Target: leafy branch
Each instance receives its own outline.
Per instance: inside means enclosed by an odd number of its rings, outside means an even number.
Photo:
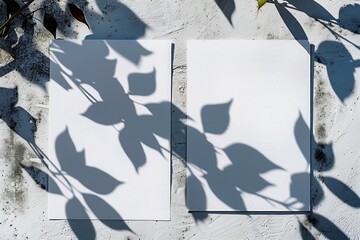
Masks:
[[[0,37],[4,37],[6,36],[9,29],[9,26],[12,21],[26,8],[33,2],[36,0],[31,0],[21,7],[14,1],[12,0],[5,0],[5,4],[6,2],[8,16],[10,15],[12,16],[2,24],[0,28]]]
[[[25,4],[21,7],[15,0],[3,0],[6,4],[8,19],[1,25],[0,30],[0,37],[6,37],[10,28],[11,23],[26,9],[27,9],[29,5],[33,3],[36,0],[30,0]],[[37,11],[41,10],[45,11],[43,20],[43,24],[46,29],[56,38],[56,30],[58,25],[54,17],[47,13],[43,7],[39,8],[24,16],[31,15]],[[73,17],[77,20],[87,25],[88,28],[90,28],[85,18],[83,11],[74,4],[67,3],[70,12]],[[51,4],[55,4],[54,0]]]

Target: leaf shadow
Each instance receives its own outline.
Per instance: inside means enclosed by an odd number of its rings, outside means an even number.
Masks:
[[[329,239],[351,239],[340,229],[331,221],[325,217],[319,214],[315,213],[312,213],[307,215],[307,221],[313,226],[322,234]]]
[[[135,12],[128,7],[125,3],[120,2],[116,0],[110,0],[104,1],[100,0],[96,0],[97,7],[102,10],[103,14],[100,14],[95,12],[91,12],[91,17],[88,17],[88,23],[90,27],[94,33],[87,36],[87,39],[137,39],[143,36],[148,28],[147,24],[137,16]]]
[[[343,29],[346,29],[356,34],[360,33],[360,19],[357,13],[360,8],[360,4],[351,4],[341,7],[339,11],[339,19],[337,19],[328,11],[318,3],[312,0],[300,3],[293,0],[287,0],[286,2],[280,3],[276,0],[270,3],[273,3],[282,19],[294,38],[301,44],[302,40],[307,40],[308,38],[304,29],[296,18],[288,9],[299,11],[304,13],[322,25],[335,37],[343,40],[360,49],[359,45],[351,41],[344,36],[336,32],[333,26],[336,25]],[[315,54],[316,55],[315,60],[321,64],[326,65],[327,70],[331,85],[336,95],[342,103],[349,97],[352,95],[355,85],[354,73],[356,68],[360,66],[359,60],[354,60],[344,44],[340,42],[330,41],[324,41],[319,46]],[[339,64],[334,64],[334,62],[339,62]]]
[[[32,44],[35,33],[35,24],[30,20],[22,21],[19,20],[12,22],[7,38],[0,38],[0,48],[12,57],[4,66],[0,66],[0,77],[7,75],[13,71],[17,71],[26,80],[46,91],[45,85],[49,77],[49,67],[50,59],[46,56],[38,49],[37,44]],[[36,119],[26,110],[20,106],[16,106],[18,99],[18,88],[10,89],[0,88],[0,119],[4,120],[8,127],[22,138],[27,141],[34,152],[42,161],[46,167],[53,164],[37,145],[35,141],[36,137],[37,125]],[[104,11],[111,4],[115,6],[115,11],[111,14],[98,14],[97,18],[107,17],[107,20],[121,21],[115,29],[116,37],[121,38],[137,38],[143,36],[147,27],[136,15],[133,11],[124,4],[117,1],[109,1],[105,3],[102,1],[98,1],[99,8]],[[45,172],[35,167],[23,165],[24,170],[31,176],[33,180],[48,191],[48,185],[44,183],[44,179],[48,179],[52,186],[51,190],[53,194],[63,194],[58,186],[54,184],[54,175]],[[69,220],[69,225],[78,239],[96,239],[96,232],[91,220]],[[78,167],[86,170],[87,175],[79,181],[89,185],[90,188],[94,188],[95,182],[88,176],[95,175],[101,179],[109,179],[105,172],[100,172],[96,169],[81,163],[84,159],[80,152],[74,152],[75,159]],[[69,14],[61,9],[55,3],[48,11],[56,15],[55,19],[59,22],[57,30],[68,37],[72,36],[73,31],[68,31],[68,18]],[[81,203],[74,197],[69,202],[67,213],[69,216],[74,209],[83,209],[83,214],[84,218],[89,218]],[[126,230],[131,231],[123,221],[106,221],[105,225],[116,230]],[[95,23],[92,21],[94,31],[93,38],[98,37],[104,38],[104,34],[108,34],[105,30],[111,31],[114,29],[107,29],[102,27],[106,25],[95,27]],[[134,62],[138,64],[142,56],[130,55],[127,49],[114,49],[121,52],[125,58],[129,58]],[[104,194],[109,192],[116,186],[121,183],[117,181],[112,181],[111,187],[107,186],[103,187],[95,186],[96,191]],[[64,89],[68,90],[75,86],[69,86],[65,76],[60,74],[58,78],[62,80],[58,82]],[[19,38],[13,28],[20,27],[25,31]],[[151,54],[144,49],[138,47],[139,55]],[[68,157],[66,153],[60,151],[58,156],[62,158]],[[23,58],[31,57],[32,61],[23,61]],[[30,13],[26,8],[23,12],[24,16]],[[66,166],[68,172],[74,171],[71,167]],[[44,1],[41,1],[39,6],[44,8]],[[55,177],[65,177],[61,173]],[[104,98],[108,100],[111,96],[106,95]],[[82,5],[88,1],[80,1]],[[65,18],[58,18],[61,14]],[[36,74],[31,70],[36,69]],[[107,207],[108,212],[111,208]],[[120,10],[121,14],[117,14]],[[71,146],[67,146],[72,150]]]
[[[324,177],[323,182],[324,180],[324,183],[331,192],[339,199],[344,203],[354,208],[360,208],[360,197],[348,186],[344,183],[337,179],[332,177]]]
[[[350,53],[347,49],[342,43],[335,41],[331,41],[323,41],[318,47],[315,53],[317,61],[326,67],[327,72],[330,82],[331,86],[339,100],[343,103],[346,99],[352,95],[355,89],[355,74],[356,68],[360,67],[360,60],[354,60]]]
[[[234,13],[236,8],[235,1],[236,0],[214,0],[218,7],[219,7],[223,14],[231,25],[232,26],[233,26],[232,17],[233,13]]]
[[[12,99],[4,101],[6,103],[11,103],[7,106],[0,108],[2,119],[6,118],[2,114],[14,108],[16,113],[14,118],[8,118],[8,127],[12,126],[20,120],[17,119],[23,119],[28,120],[28,122],[20,123],[14,131],[18,131],[19,136],[29,139],[27,141],[31,143],[35,143],[34,137],[32,133],[37,130],[33,130],[35,126],[30,122],[33,118],[26,110],[20,107],[11,106]],[[40,51],[33,49],[30,51],[35,54],[37,60],[38,60],[36,65],[38,68],[39,64],[46,70],[40,76],[40,80],[34,79],[32,75],[28,74],[27,68],[28,69],[35,65],[21,63],[19,60],[15,60],[5,66],[0,68],[0,77],[18,68],[20,72],[27,80],[32,81],[42,87],[45,81],[41,80],[49,73],[46,71],[48,68],[48,60]],[[69,223],[75,234],[81,239],[95,239],[96,233],[90,220],[70,220]],[[348,16],[354,15],[359,11],[354,11],[353,9],[358,8],[358,4],[355,4],[354,7],[345,6],[342,13],[339,18],[339,21],[342,27],[350,30],[358,34],[358,29],[355,24],[348,24]],[[186,136],[186,126],[181,121],[185,118],[186,114],[170,103],[163,103],[167,107],[171,106],[171,107],[175,113],[172,115],[176,117],[172,121],[177,123],[177,125],[173,125],[173,131],[179,131],[182,135]],[[128,34],[127,32],[130,28],[126,27],[115,37],[121,37],[123,36],[131,38],[133,37],[137,38],[144,34],[146,27],[138,17],[135,22],[138,22],[140,27]],[[324,217],[319,215],[314,215],[318,222],[319,220],[322,226],[326,226],[326,228],[333,228],[336,236],[346,238],[346,235],[339,230],[336,226]],[[292,33],[300,38],[306,37],[305,31],[299,29],[298,25],[292,18],[292,29],[296,29]],[[173,152],[179,156],[182,156],[182,159],[186,159],[186,152],[180,148],[176,148]],[[346,189],[343,191],[348,191],[346,187],[347,187],[337,181],[328,181],[329,186],[333,185],[333,183],[341,189]],[[341,90],[333,90],[340,95],[339,97],[342,101],[350,95],[349,93],[341,93]],[[329,21],[334,21],[321,9],[320,14],[323,20],[329,19]],[[195,219],[205,220],[207,216],[203,215],[199,217],[198,213],[194,213],[193,215]],[[350,61],[357,63],[358,60],[355,61],[349,58],[345,51],[346,65]],[[210,173],[212,170],[212,174],[220,174],[215,167],[210,167]],[[331,145],[329,148],[325,147],[321,147],[319,154],[322,155],[323,149],[332,149]],[[77,208],[81,208],[74,199],[72,204]],[[349,84],[345,84],[349,90],[353,86],[351,80]],[[124,5],[120,3],[119,8],[127,10],[128,8]],[[231,15],[233,11],[232,9],[228,14],[230,17],[226,16],[231,23]],[[282,11],[282,16],[289,16],[288,11]],[[199,141],[207,141],[201,136],[201,132],[198,137]],[[135,14],[131,11],[129,11],[127,16],[132,16]],[[335,195],[340,195],[338,190],[333,190]],[[136,58],[132,62],[138,63],[140,58]],[[127,227],[116,227],[115,225],[114,229],[123,229]],[[20,42],[26,42],[25,36],[22,40],[20,37]],[[17,54],[23,50],[19,48],[15,52]],[[157,114],[153,114],[155,120],[159,115]],[[105,36],[105,33],[99,33],[100,36]],[[119,223],[122,224],[122,222],[115,221],[111,223]],[[157,133],[164,135],[161,131],[157,131]],[[348,10],[352,14],[345,14]],[[104,7],[103,2],[98,4]],[[32,33],[27,31],[26,36]],[[207,146],[212,152],[213,148]],[[66,84],[62,87],[69,88]],[[356,195],[350,192],[350,196]],[[324,236],[331,236],[325,233]],[[317,5],[315,9],[320,9]],[[145,55],[143,51],[140,55]],[[92,37],[96,38],[96,34]],[[324,60],[319,60],[317,61],[321,62]],[[138,138],[141,139],[142,135]],[[113,226],[112,224],[106,225]],[[19,45],[25,45],[24,43]],[[8,46],[6,49],[10,49]],[[323,51],[319,51],[320,54]],[[16,59],[19,57],[13,57]],[[359,65],[353,65],[356,67]],[[14,95],[12,92],[10,95]],[[1,98],[4,95],[0,95]],[[205,142],[204,145],[208,145]],[[319,229],[323,229],[320,226]],[[0,103],[3,104],[2,100]]]
[[[94,167],[86,165],[85,154],[85,150],[77,152],[74,144],[70,136],[68,129],[66,128],[57,138],[55,142],[55,149],[57,157],[59,160],[61,171],[63,171],[67,174],[75,178],[85,186],[89,189],[96,193],[101,194],[108,194],[112,192],[117,187],[123,183],[110,175],[103,171]]]
[[[114,50],[131,63],[136,65],[140,63],[141,58],[153,54],[136,41],[123,41],[120,48],[111,41],[96,41],[96,45],[92,45],[95,41],[84,41],[80,43],[68,41],[63,43],[61,49],[55,41],[53,48],[52,65],[61,65],[70,70],[70,74],[60,68],[61,74],[52,75],[55,85],[58,80],[59,86],[68,91],[77,88],[90,103],[90,107],[80,115],[100,125],[113,126],[122,122],[123,126],[121,130],[114,128],[119,137],[119,144],[134,166],[136,171],[148,162],[144,153],[144,145],[161,153],[166,150],[170,152],[170,149],[163,149],[154,135],[170,138],[170,129],[165,131],[163,126],[170,125],[162,118],[170,113],[171,104],[166,102],[145,104],[141,106],[147,109],[150,113],[141,115],[137,113],[136,108],[139,104],[131,99],[131,95],[137,95],[144,97],[151,95],[157,87],[156,82],[156,69],[147,73],[132,73],[127,76],[128,84],[131,93],[126,92],[119,80],[114,77],[116,62],[105,58],[110,51]],[[66,129],[58,135],[55,144],[56,154],[60,164],[60,171],[76,179],[96,194],[80,193],[86,204],[96,217],[105,225],[115,230],[124,230],[132,232],[120,215],[112,206],[97,195],[110,193],[122,183],[101,170],[87,165],[85,158],[85,150],[77,151],[75,145],[71,138],[71,132]],[[95,67],[99,69],[106,69],[106,72],[89,74],[89,66]],[[90,51],[95,58],[85,63],[82,58]],[[71,186],[67,186],[74,192],[79,191]],[[145,87],[140,84],[145,81],[149,81]],[[132,52],[128,50],[133,48],[137,51]],[[109,222],[105,219],[115,219]],[[155,117],[151,112],[156,112]],[[89,87],[94,90],[88,91]],[[74,216],[69,213],[68,217]]]

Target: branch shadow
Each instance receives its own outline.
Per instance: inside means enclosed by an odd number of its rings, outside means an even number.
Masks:
[[[7,37],[0,39],[0,48],[12,57],[11,61],[0,67],[0,78],[14,71],[18,71],[24,79],[46,91],[45,85],[49,78],[49,67],[50,59],[41,52],[34,41],[35,31],[35,23],[29,18],[13,21]],[[147,28],[146,24],[129,8],[124,4],[117,1],[96,1],[103,14],[90,13],[89,21],[94,33],[87,38],[103,38],[112,32],[116,32],[112,36],[116,38],[138,38],[144,35]],[[0,118],[20,137],[27,141],[31,148],[46,167],[53,164],[37,145],[35,139],[35,135],[37,130],[36,119],[22,107],[16,106],[18,99],[18,89],[0,88]],[[71,139],[66,129],[59,141],[63,142],[58,149],[59,158],[66,159],[72,158],[72,163],[68,162],[63,166],[68,173],[85,170],[85,174],[79,176],[78,180],[96,192],[103,194],[110,192],[121,183],[104,172],[86,165],[83,152],[76,152],[71,144]],[[96,233],[91,220],[69,220],[69,225],[79,239],[95,239]],[[38,183],[40,178],[48,179],[53,194],[63,194],[58,186],[54,186],[53,178],[62,178],[64,174],[49,175],[38,168],[22,165],[23,169]],[[55,18],[59,21],[58,30],[68,37],[74,37],[73,32],[67,31],[69,21],[63,18],[59,18],[60,15],[70,16],[56,4],[46,10],[55,13]],[[139,63],[141,55],[152,54],[139,46],[137,54],[130,53],[128,49],[117,49],[122,56],[137,64]],[[113,214],[116,218],[120,218],[107,204],[92,196],[83,196],[90,205]],[[75,196],[69,202],[67,206],[68,215],[72,214],[77,208],[86,219],[88,215],[86,211]],[[109,227],[116,230],[127,230],[133,232],[123,221],[104,221],[102,222]],[[68,90],[72,87],[65,80],[63,75],[59,74],[57,78],[64,89]],[[119,23],[116,29],[104,28],[111,21]],[[142,76],[137,75],[132,77],[134,84],[134,88],[138,88],[138,82]],[[25,32],[19,35],[14,31],[14,27],[21,27]],[[31,16],[30,10],[25,9],[22,16]],[[98,24],[92,20],[97,18],[104,20],[102,24]],[[48,190],[48,183],[41,182],[42,188]],[[104,186],[100,184],[102,180],[111,184]],[[41,1],[39,7],[45,7],[45,1]],[[136,51],[136,46],[131,46],[132,51]],[[107,12],[110,7],[112,10],[111,14]],[[36,68],[36,76],[33,72]],[[73,163],[77,164],[74,169]],[[62,169],[57,169],[60,173]]]
[[[355,81],[353,72],[359,65],[358,60],[352,59],[350,54],[342,44],[337,42],[325,42],[324,45],[320,45],[316,53],[318,57],[316,61],[326,65],[331,83],[335,93],[342,102],[352,94]],[[0,88],[0,117],[10,128],[31,145],[35,146],[35,151],[43,160],[44,156],[35,144],[36,120],[26,110],[21,107],[16,106],[18,96],[17,89]],[[24,47],[28,37],[33,36],[34,30],[32,25],[27,22],[28,27],[25,34],[20,38],[15,51],[10,49],[14,42],[7,42],[1,40],[0,46],[13,54],[14,61],[0,68],[0,76],[4,76],[15,69],[20,71],[24,78],[43,88],[48,75],[49,59],[34,47],[30,51],[32,56],[36,56],[36,64],[20,62],[19,54],[24,51]],[[146,106],[152,115],[144,117],[138,116],[131,111],[125,113],[127,120],[134,123],[128,124],[129,133],[133,131],[136,125],[151,122],[158,122],[161,115],[171,108],[173,119],[172,132],[177,131],[185,137],[188,131],[197,137],[200,146],[207,150],[203,157],[213,162],[215,149],[204,137],[202,133],[194,129],[187,130],[187,126],[181,122],[187,115],[171,103],[165,102]],[[340,11],[338,20],[334,19],[327,11],[313,1],[301,6],[295,6],[298,10],[306,12],[310,16],[333,24],[337,22],[343,28],[358,34],[359,26],[355,17],[359,7],[358,4],[344,6]],[[359,197],[345,184],[334,178],[325,178],[324,183],[340,200],[355,208],[359,207]],[[119,33],[111,36],[118,38],[138,38],[143,36],[147,27],[131,10],[121,3],[113,2],[126,13],[127,19],[134,19],[135,28],[125,24]],[[91,220],[69,220],[69,223],[75,234],[80,239],[95,239],[96,233]],[[311,214],[309,218],[312,222],[320,222],[314,226],[326,236],[330,236],[324,229],[332,228],[338,237],[347,238],[346,234],[341,231],[337,226],[324,217],[317,214]],[[287,10],[278,4],[277,6],[285,22],[290,18],[288,26],[296,39],[307,39],[306,33],[296,19],[292,18]],[[329,156],[332,152],[332,144],[324,144],[317,147],[314,158],[319,161],[331,162],[330,167],[314,166],[314,170],[325,171],[331,168],[335,159]],[[161,151],[153,137],[154,133],[134,135],[122,133],[132,140],[135,146],[145,141],[149,147],[157,151]],[[130,110],[133,102],[126,100],[120,86],[115,87],[107,85],[102,96],[111,102],[117,100],[120,94]],[[118,215],[107,204],[91,195],[85,195],[88,205],[107,211],[116,216]],[[74,209],[79,209],[84,218],[88,218],[87,212],[77,198],[69,199],[68,214]],[[142,151],[140,146],[136,151],[128,152],[129,158],[133,159],[135,168],[141,167],[144,163],[144,158],[140,155]],[[117,49],[118,53],[136,64],[140,61],[140,57],[150,53],[138,46],[138,58],[132,58],[126,53],[126,49]],[[336,57],[330,54],[335,49],[342,56],[344,71],[335,67],[330,64]],[[116,230],[131,230],[121,221],[103,221],[104,224]],[[208,175],[219,177],[225,174],[213,165],[204,167],[201,162],[197,165],[206,169]],[[211,184],[215,192],[235,194],[237,185],[223,189],[216,184]],[[208,213],[202,212],[193,212],[194,220],[201,221],[207,219]],[[28,69],[40,66],[42,70],[39,79],[35,79]],[[34,174],[34,180],[41,174],[45,174],[40,169],[23,167],[29,173]],[[176,147],[173,153],[185,160],[186,152]],[[107,31],[101,32],[99,27],[99,32],[88,38],[100,38],[108,35]],[[200,182],[191,175],[188,180],[195,182],[200,193],[203,189]],[[262,154],[249,146],[239,146],[239,148],[246,148],[249,154]],[[133,88],[137,89],[141,86],[137,82],[143,78],[135,75]],[[66,85],[66,81],[59,80],[59,84],[66,90],[70,89],[71,85]],[[148,94],[154,86],[150,84],[145,92],[143,88],[140,93],[144,95]],[[80,152],[76,152],[75,161],[84,162]],[[341,74],[347,75],[345,84],[341,84]],[[234,205],[233,199],[222,199],[230,205]],[[120,92],[113,95],[104,92],[115,90]],[[318,194],[318,199],[315,204],[323,199],[323,193]],[[227,170],[237,172],[238,168],[236,165]],[[317,186],[313,190],[323,191],[316,180]],[[236,195],[237,203],[241,205],[242,198]],[[199,204],[206,204],[206,198],[202,197]],[[166,135],[160,130],[154,130],[160,136]],[[232,9],[226,15],[230,22]],[[98,1],[99,6],[106,7],[103,2]],[[98,116],[99,112],[95,114],[88,114],[89,117]],[[85,163],[78,168],[89,168]],[[66,159],[73,156],[65,155],[60,157]],[[92,99],[90,95],[83,89],[86,96]],[[54,194],[61,194],[61,191],[55,190]],[[94,88],[103,88],[95,83]],[[299,144],[300,150],[305,147]],[[96,185],[95,192],[100,188]],[[298,201],[303,201],[298,195]],[[121,183],[115,182],[116,187]],[[260,159],[267,160],[260,155]],[[98,110],[102,113],[103,107]],[[116,117],[121,119],[122,114]],[[233,152],[230,146],[229,153]],[[66,149],[72,149],[71,145]],[[293,177],[295,182],[297,176]],[[63,155],[62,150],[59,155]],[[288,1],[292,4],[296,3]]]
[[[281,4],[276,0],[272,3],[274,3],[281,17],[291,33],[296,40],[307,39],[306,33],[296,18],[287,10],[290,9],[302,12],[318,22],[335,37],[351,45],[357,49],[360,49],[359,45],[351,41],[337,32],[335,26],[341,29],[345,29],[355,34],[360,34],[360,18],[358,13],[360,9],[360,4],[353,4],[345,5],[339,9],[339,18],[337,19],[328,11],[318,3],[312,0],[305,1],[300,3],[294,0],[288,0]],[[314,57],[312,63],[316,62],[325,66],[330,81],[330,85],[338,99],[343,103],[354,94],[356,80],[355,77],[355,71],[360,65],[358,59],[354,59],[349,51],[341,41],[333,41],[327,40],[322,42],[314,52]],[[339,200],[353,208],[358,208],[360,203],[360,198],[353,190],[336,178],[324,177],[320,174],[320,181],[314,176],[314,172],[311,170],[311,184],[312,206],[317,206],[324,198],[324,192],[322,188],[323,183]],[[316,142],[313,134],[311,138],[313,160],[311,166],[313,170],[320,173],[328,171],[333,168],[335,161],[333,150],[333,143]],[[311,212],[307,218],[308,222],[316,228],[321,233],[328,238],[349,239],[347,235],[328,219],[318,214]],[[300,223],[300,231],[301,235],[310,239],[314,238],[306,228],[307,224]],[[311,130],[320,140],[323,136],[325,130],[323,126],[317,127],[314,132],[311,125]],[[321,94],[314,93],[316,98],[323,98]],[[313,89],[314,75],[312,73],[311,80]],[[314,73],[314,63],[311,68],[312,72]],[[298,143],[301,150],[304,147]],[[312,106],[314,105],[312,96]]]
[[[48,80],[49,68],[49,59],[40,51],[35,47],[36,45],[33,41],[33,37],[35,33],[34,27],[35,25],[34,23],[27,21],[21,22],[17,21],[12,24],[7,37],[5,38],[0,38],[0,49],[4,50],[8,54],[12,57],[12,60],[4,65],[5,66],[0,66],[0,77],[2,77],[12,72],[12,71],[16,71],[26,80],[39,87],[45,91],[45,85]],[[14,29],[16,27],[22,27],[24,33],[19,38]],[[36,69],[36,77],[33,73],[33,71],[28,71]],[[29,14],[28,10],[23,13],[25,14]],[[28,59],[25,62],[24,59]]]
[[[288,9],[299,11],[304,13],[324,26],[334,37],[339,38],[349,43],[358,49],[360,49],[359,45],[349,40],[335,31],[334,25],[352,32],[359,35],[360,29],[360,18],[358,14],[360,8],[360,4],[351,4],[341,7],[339,11],[339,17],[337,20],[334,16],[318,3],[312,0],[308,0],[300,4],[297,1],[291,0],[281,3],[276,0],[272,2],[278,11],[282,19],[293,36],[297,40],[307,40],[308,38],[305,31],[301,25]],[[320,44],[315,52],[315,60],[319,63],[325,65],[327,70],[331,85],[337,97],[342,103],[353,94],[355,86],[354,72],[356,68],[360,66],[359,60],[353,58],[343,43],[334,41],[325,41]],[[333,63],[337,61],[337,65]]]
[[[0,119],[2,119],[9,128],[28,143],[30,147],[37,155],[41,155],[41,150],[36,143],[35,138],[35,134],[37,130],[36,119],[28,112],[21,106],[17,106],[18,100],[18,88],[4,88],[0,87]]]
[[[272,185],[260,176],[271,170],[278,170],[282,169],[257,150],[252,147],[242,143],[234,143],[221,150],[230,158],[231,164],[223,169],[217,167],[217,149],[207,138],[206,133],[221,135],[227,130],[230,119],[229,111],[232,101],[204,106],[201,111],[204,133],[183,123],[183,119],[192,119],[170,102],[157,102],[141,104],[150,114],[138,114],[134,107],[140,103],[132,100],[131,95],[135,94],[143,97],[150,96],[156,87],[156,68],[150,72],[141,74],[137,73],[129,74],[127,78],[129,91],[116,79],[112,77],[100,77],[96,74],[88,76],[88,69],[95,65],[100,69],[104,66],[108,75],[113,76],[115,63],[105,58],[108,53],[106,47],[113,47],[110,41],[103,41],[103,46],[98,52],[90,42],[80,44],[73,42],[67,42],[62,45],[67,47],[67,51],[54,50],[54,64],[60,64],[71,71],[71,75],[64,71],[53,76],[66,76],[59,79],[54,79],[58,85],[68,91],[69,87],[83,89],[82,94],[91,104],[82,116],[101,125],[109,126],[119,123],[124,124],[119,133],[119,143],[137,172],[150,161],[144,151],[145,147],[152,149],[160,154],[171,152],[182,159],[186,160],[186,152],[179,148],[163,149],[155,137],[156,136],[171,140],[167,130],[162,127],[166,124],[163,117],[172,109],[173,113],[172,122],[177,122],[176,130],[172,124],[172,132],[177,131],[183,138],[190,137],[196,142],[193,154],[195,161],[192,162],[196,168],[204,173],[204,178],[214,194],[223,202],[230,207],[239,211],[246,209],[242,195],[242,191],[269,201],[277,201],[261,195],[258,192]],[[63,143],[57,152],[58,157],[65,160],[61,165],[61,171],[65,171],[82,182],[75,170],[76,169],[85,171],[88,167],[84,163],[84,152],[77,152],[71,141],[68,131],[64,130],[62,134],[58,136],[58,141]],[[192,172],[190,168],[190,174],[187,179],[188,185],[194,185],[196,190],[190,192],[198,197],[195,208],[205,209],[207,201],[203,184]],[[76,57],[72,57],[75,51],[81,50],[88,53],[88,49],[93,49],[99,58],[91,61],[91,65],[86,64]],[[101,208],[107,209],[105,203],[95,204],[95,195],[89,196],[82,194],[87,204],[92,211],[96,211],[100,205],[105,205]],[[209,213],[202,213],[192,212],[195,221],[202,221],[206,219]],[[102,99],[100,100],[87,91],[85,85],[93,87]],[[71,164],[66,163],[66,158],[71,160]],[[79,201],[75,199],[70,201],[74,204]],[[83,56],[83,54],[75,54],[75,56]],[[94,192],[98,192],[97,188],[93,188]],[[150,51],[140,51],[146,54]],[[113,106],[118,106],[115,112]],[[63,80],[69,81],[64,85]],[[131,58],[124,57],[132,62]],[[217,179],[224,180],[218,183]],[[122,56],[121,51],[116,51]],[[287,208],[291,205],[284,204]],[[141,55],[137,59],[145,56]],[[73,212],[69,210],[69,215]]]

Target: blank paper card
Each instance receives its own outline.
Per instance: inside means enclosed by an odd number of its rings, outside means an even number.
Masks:
[[[50,46],[50,54],[51,58],[49,92],[50,97],[49,112],[49,166],[50,170],[48,206],[50,219],[83,219],[170,220],[170,133],[171,85],[171,45],[170,41],[94,40],[54,40]]]
[[[188,122],[187,133],[187,206],[190,211],[308,211],[310,207],[310,55],[310,45],[305,41],[238,41],[234,40],[224,41],[188,41],[187,64],[188,68],[187,99]]]

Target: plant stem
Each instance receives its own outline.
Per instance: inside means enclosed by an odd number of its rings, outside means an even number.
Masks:
[[[4,28],[14,19],[27,7],[33,2],[36,0],[30,0],[24,5],[16,12],[7,20],[1,25],[0,30],[0,31]]]
[[[24,16],[26,17],[33,14],[38,11],[40,10],[44,10],[44,8],[41,8],[37,9],[31,12]]]

